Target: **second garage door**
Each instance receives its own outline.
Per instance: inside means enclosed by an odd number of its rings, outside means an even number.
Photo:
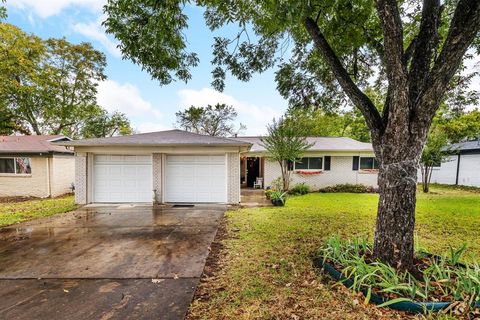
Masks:
[[[197,203],[223,203],[227,202],[227,183],[225,155],[212,155],[208,156],[194,155],[169,155],[166,157],[165,180],[165,202],[172,202]]]

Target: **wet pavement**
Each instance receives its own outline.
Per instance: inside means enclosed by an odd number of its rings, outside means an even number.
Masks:
[[[82,208],[74,212],[21,224],[0,229],[0,318],[19,319],[183,319],[200,277],[220,220],[226,208],[222,206],[199,205],[192,208],[134,206]]]
[[[245,188],[241,190],[241,207],[247,208],[252,207],[263,207],[272,206],[272,204],[270,200],[266,199],[265,194],[265,190],[261,189],[260,189]]]

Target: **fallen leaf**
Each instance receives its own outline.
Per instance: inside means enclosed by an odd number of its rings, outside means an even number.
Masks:
[[[164,281],[164,279],[152,279],[151,282],[156,284],[160,283]]]

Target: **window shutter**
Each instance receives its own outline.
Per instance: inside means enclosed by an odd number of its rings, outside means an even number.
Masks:
[[[325,171],[329,171],[331,166],[331,156],[325,156],[324,159],[324,169]]]
[[[360,157],[358,156],[353,156],[353,159],[352,170],[357,171],[358,171],[359,167],[359,161]]]

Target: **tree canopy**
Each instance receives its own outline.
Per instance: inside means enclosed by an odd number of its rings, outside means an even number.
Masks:
[[[64,134],[74,137],[93,136],[95,132],[86,132],[82,125],[96,119],[108,117],[110,125],[115,123],[124,128],[129,127],[128,119],[119,113],[109,114],[98,105],[96,99],[98,82],[106,79],[104,72],[106,61],[104,54],[96,50],[88,43],[73,44],[63,39],[50,39],[44,40],[34,35],[26,33],[11,24],[0,23],[0,95],[1,107],[5,112],[3,116],[9,119],[3,131],[12,133],[17,132],[25,134]],[[97,130],[93,125],[88,128]],[[119,132],[120,126],[114,131]],[[119,116],[123,121],[118,122]]]
[[[283,191],[289,191],[291,170],[289,167],[290,164],[297,161],[302,158],[304,152],[308,150],[312,145],[307,142],[306,137],[306,132],[302,126],[290,121],[286,121],[282,116],[279,120],[274,120],[267,127],[267,135],[261,139],[261,143],[265,148],[267,152],[267,158],[270,160],[278,163],[281,170],[283,187]]]
[[[235,127],[234,121],[237,117],[237,113],[233,106],[218,103],[214,105],[208,105],[205,107],[198,107],[192,106],[182,111],[176,112],[177,121],[176,122],[177,126],[187,131],[214,136],[231,136],[236,134],[246,128],[244,125],[240,124],[239,128]]]

